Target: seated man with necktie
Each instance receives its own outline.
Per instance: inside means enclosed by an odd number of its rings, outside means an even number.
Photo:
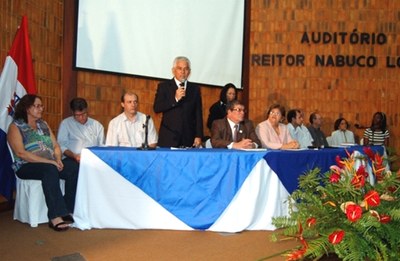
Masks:
[[[245,107],[241,102],[237,100],[233,100],[227,104],[227,114],[225,118],[213,121],[211,131],[211,143],[213,148],[243,149],[248,149],[257,148],[260,146],[260,142],[255,132],[253,124],[250,120],[244,119],[245,113]]]

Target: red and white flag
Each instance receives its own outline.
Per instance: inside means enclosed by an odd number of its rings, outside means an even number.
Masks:
[[[11,200],[13,188],[15,187],[15,177],[11,167],[12,162],[10,152],[7,145],[6,136],[9,124],[12,122],[12,117],[14,113],[14,107],[21,97],[28,93],[31,94],[35,94],[36,90],[30,45],[29,41],[27,19],[25,15],[22,18],[21,24],[17,31],[10,50],[6,58],[5,63],[0,78],[0,194]]]

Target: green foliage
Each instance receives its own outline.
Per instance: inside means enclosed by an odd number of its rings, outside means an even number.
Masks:
[[[399,175],[383,169],[384,159],[377,154],[373,156],[367,153],[375,175],[376,182],[368,182],[367,173],[362,167],[356,169],[356,160],[361,161],[365,167],[368,158],[357,158],[353,156],[343,159],[337,159],[337,166],[327,173],[323,173],[317,168],[309,171],[300,177],[298,189],[292,193],[289,199],[290,217],[275,217],[272,222],[277,228],[281,228],[280,232],[275,233],[273,237],[275,241],[282,237],[292,237],[297,239],[302,245],[286,254],[288,260],[312,259],[317,260],[325,254],[334,253],[343,260],[400,260],[400,180]]]

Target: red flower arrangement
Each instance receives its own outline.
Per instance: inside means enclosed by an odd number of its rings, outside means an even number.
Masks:
[[[284,229],[274,235],[273,239],[278,241],[279,235],[294,237],[300,241],[301,246],[284,254],[288,260],[298,260],[309,258],[316,260],[327,254],[334,253],[343,260],[400,260],[400,254],[400,199],[400,179],[386,168],[386,163],[384,157],[372,151],[371,147],[363,147],[365,156],[354,153],[344,158],[336,157],[336,165],[330,167],[330,171],[322,174],[319,169],[314,169],[299,178],[299,188],[290,195],[291,215],[288,217],[273,218],[273,224],[278,228]]]

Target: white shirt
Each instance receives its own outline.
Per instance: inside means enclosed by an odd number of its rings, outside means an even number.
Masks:
[[[87,147],[94,146],[100,146],[104,144],[104,128],[101,123],[89,117],[85,124],[82,124],[75,120],[73,116],[70,116],[62,121],[59,127],[57,139],[63,153],[67,149],[71,151],[76,154],[80,154],[82,149]]]
[[[299,144],[301,149],[302,148],[307,148],[308,146],[312,146],[313,139],[308,129],[303,125],[301,125],[296,128],[290,123],[288,123],[287,127],[292,138],[296,140]]]
[[[333,131],[331,135],[331,145],[336,145],[338,146],[343,144],[344,143],[348,143],[355,144],[355,141],[353,132],[348,130],[343,131],[341,130],[335,130],[337,131]]]
[[[128,119],[124,112],[119,115],[111,120],[109,124],[107,133],[106,142],[106,146],[114,146],[137,147],[141,147],[145,140],[145,130],[144,125],[146,122],[146,115],[138,111],[133,121]],[[148,145],[157,143],[158,139],[157,133],[153,121],[150,117],[148,124]]]

